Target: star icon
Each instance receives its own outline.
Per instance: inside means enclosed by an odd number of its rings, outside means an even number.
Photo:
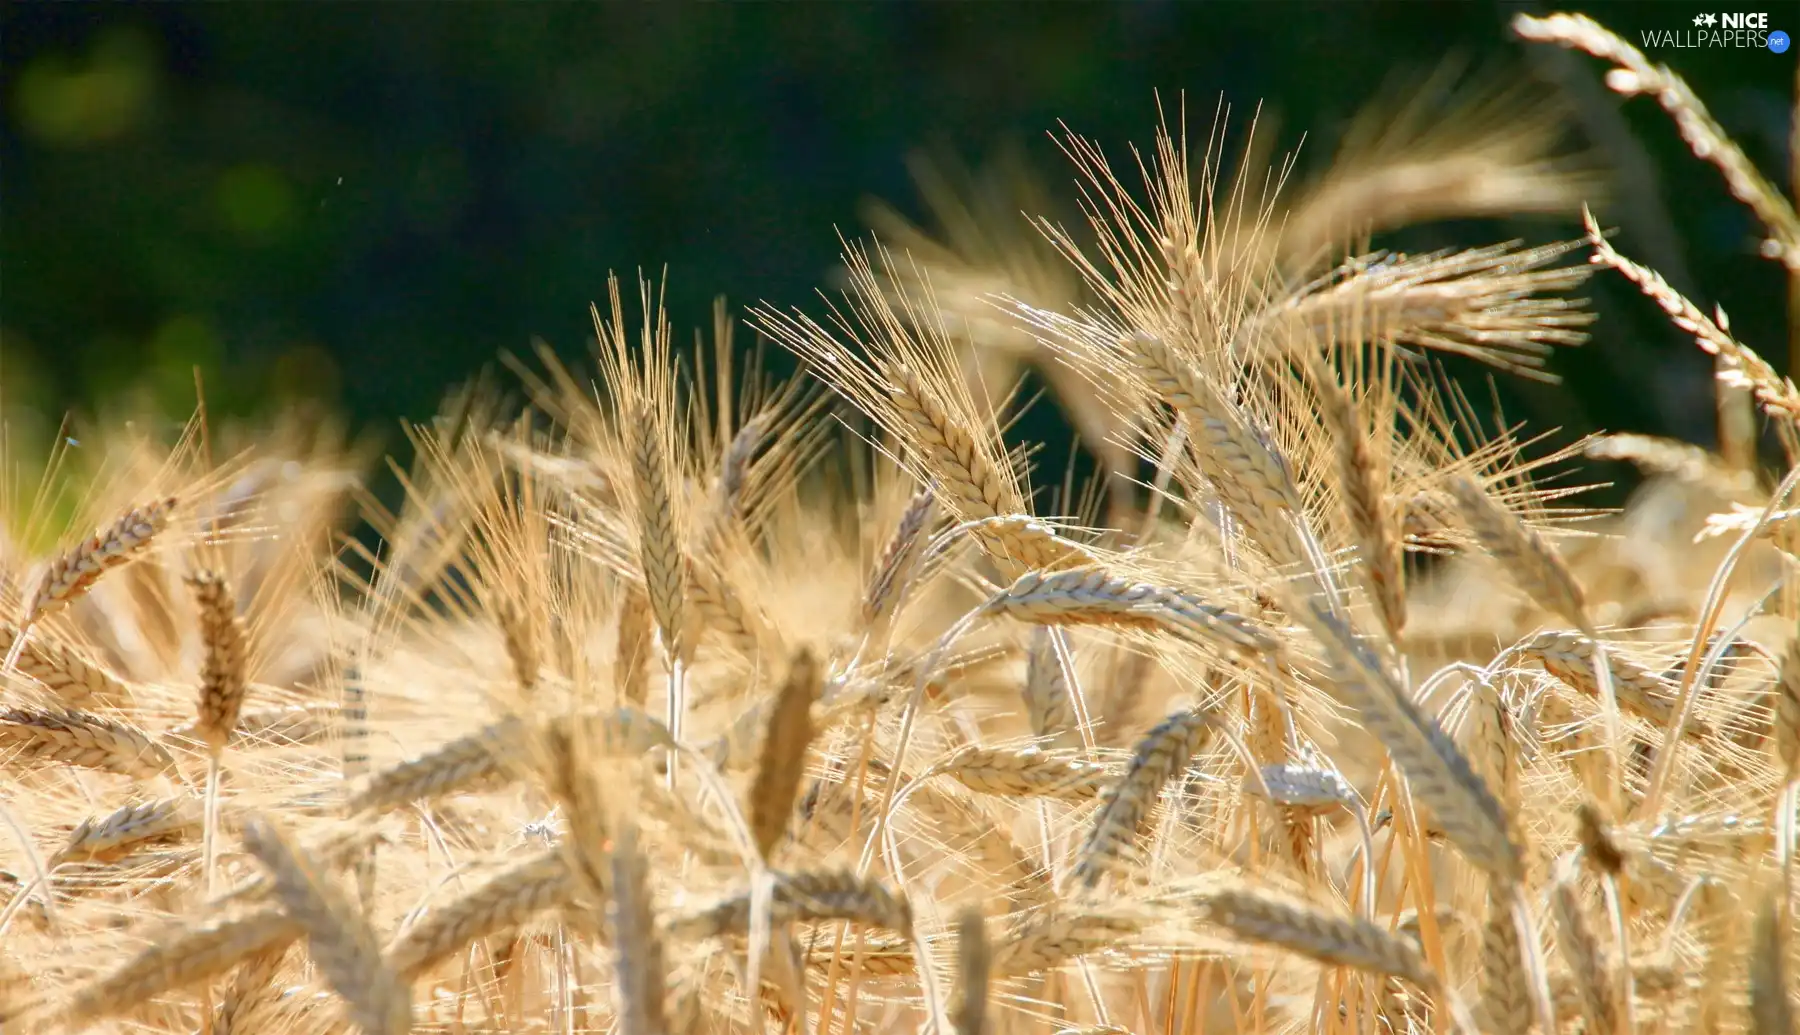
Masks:
[[[1709,13],[1705,15],[1705,24],[1710,27],[1716,24],[1718,15]]]
[[[1706,24],[1707,15],[1703,14],[1696,14],[1693,19],[1693,24],[1698,27]]]

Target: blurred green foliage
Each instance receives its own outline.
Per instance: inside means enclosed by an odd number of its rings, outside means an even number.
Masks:
[[[1602,211],[1629,253],[1653,262],[1702,304],[1724,303],[1739,334],[1778,362],[1786,349],[1781,271],[1754,256],[1756,229],[1708,168],[1690,159],[1655,105],[1605,95],[1594,61],[1528,52],[1505,31],[1516,3],[1151,3],[1123,4],[501,5],[497,4],[7,5],[0,9],[5,204],[0,209],[0,382],[15,435],[138,394],[173,420],[192,409],[197,366],[213,413],[250,413],[295,397],[323,400],[363,423],[429,415],[445,388],[538,336],[578,356],[608,270],[666,272],[677,326],[704,326],[711,296],[814,307],[839,250],[835,230],[859,234],[858,203],[871,194],[910,207],[905,154],[928,143],[974,158],[1016,139],[1069,199],[1067,165],[1044,135],[1063,120],[1123,159],[1185,90],[1190,128],[1202,138],[1222,95],[1243,123],[1259,101],[1279,115],[1283,150],[1306,134],[1301,170],[1321,168],[1348,120],[1398,72],[1419,76],[1450,55],[1575,92],[1582,132],[1612,160],[1606,120],[1619,118],[1651,158],[1649,190]],[[1588,423],[1706,436],[1705,365],[1694,349],[1626,289],[1597,283],[1596,345],[1560,362],[1575,396],[1522,389],[1524,417],[1580,427]],[[1795,53],[1684,51],[1652,54],[1681,70],[1762,168],[1785,184]],[[1391,242],[1411,249],[1576,235],[1573,223],[1540,221],[1420,230]],[[1680,25],[1688,6],[1659,3],[1581,4],[1624,34]],[[1655,388],[1653,372],[1673,365],[1695,389]]]

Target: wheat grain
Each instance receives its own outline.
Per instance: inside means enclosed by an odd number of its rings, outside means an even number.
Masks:
[[[1034,748],[1010,749],[968,745],[933,764],[927,772],[951,776],[972,790],[987,794],[1017,797],[1042,797],[1081,800],[1098,798],[1116,777],[1106,766]]]
[[[650,898],[645,860],[639,853],[634,825],[627,821],[619,829],[612,846],[612,899],[608,916],[608,928],[614,950],[615,994],[618,1001],[619,1028],[624,1035],[662,1035],[669,1029],[664,1011],[665,976],[662,943],[655,925],[654,908]]]
[[[101,665],[90,660],[65,643],[41,640],[27,642],[17,661],[18,671],[40,683],[66,706],[76,708],[123,707],[133,698],[132,690],[121,679]],[[0,651],[9,651],[19,635],[18,626],[0,621]]]
[[[88,860],[110,863],[144,845],[182,839],[197,827],[198,819],[188,798],[174,797],[132,803],[107,814],[86,819],[72,832],[66,845],[47,861],[52,869],[65,862]]]

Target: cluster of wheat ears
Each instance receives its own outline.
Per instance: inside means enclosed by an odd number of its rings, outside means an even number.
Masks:
[[[1088,227],[1006,231],[1004,198],[925,183],[945,226],[935,238],[881,215],[903,251],[849,248],[849,290],[827,319],[757,308],[751,326],[802,360],[794,381],[734,373],[731,322],[720,305],[712,349],[678,350],[653,288],[596,313],[598,372],[590,381],[545,356],[515,364],[528,405],[476,387],[417,428],[397,512],[358,495],[366,454],[300,417],[250,433],[194,422],[175,443],[125,428],[53,459],[82,473],[76,520],[92,537],[26,556],[62,504],[7,482],[0,676],[0,1031],[401,1032],[1024,1032],[1737,1031],[1792,1034],[1790,862],[1800,730],[1794,483],[1800,482],[1800,390],[1601,232],[1559,246],[1343,257],[1351,235],[1448,216],[1580,212],[1595,180],[1553,153],[1558,127],[1539,110],[1492,102],[1445,124],[1409,117],[1355,136],[1324,179],[1290,192],[1160,134],[1137,201],[1090,141],[1062,139],[1083,178]],[[1771,428],[1789,471],[1772,488],[1741,439],[1716,453],[1644,436],[1603,436],[1539,456],[1508,427],[1488,428],[1431,357],[1453,351],[1530,375],[1589,318],[1567,293],[1600,267],[1625,276],[1715,359],[1723,427]],[[1800,277],[1800,222],[1676,76],[1583,17],[1517,20],[1517,34],[1611,61],[1610,87],[1656,98],[1768,229],[1767,253]],[[1053,494],[1065,516],[1034,512],[1027,454],[1003,444],[1020,368],[1036,368],[1101,461],[1094,491]],[[1634,461],[1654,476],[1623,512],[1576,511],[1530,476],[1581,456]],[[381,546],[342,533],[358,502]]]

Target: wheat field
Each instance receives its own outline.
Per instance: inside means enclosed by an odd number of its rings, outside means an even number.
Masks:
[[[442,1033],[1188,1035],[1204,1032],[1792,1032],[1793,788],[1800,773],[1799,537],[1800,391],[1731,331],[1618,250],[1587,210],[1604,178],[1559,151],[1556,118],[1510,94],[1474,97],[1459,120],[1371,123],[1315,182],[1286,184],[1290,165],[1224,153],[1225,114],[1192,146],[1182,119],[1123,161],[1071,132],[1058,139],[1081,184],[1087,226],[1009,223],[1013,194],[926,183],[936,230],[877,211],[872,242],[845,242],[845,288],[815,310],[717,307],[709,337],[686,349],[655,283],[609,283],[590,371],[541,355],[512,361],[511,391],[477,383],[411,431],[404,504],[391,513],[362,489],[376,459],[335,427],[295,416],[239,428],[196,417],[174,442],[125,423],[56,452],[35,489],[9,469],[1,502],[0,1032]],[[1721,428],[1752,429],[1714,450],[1638,435],[1602,435],[1550,450],[1538,432],[1485,419],[1438,357],[1474,357],[1506,377],[1536,377],[1593,319],[1576,293],[1590,277],[1623,277],[1714,359]],[[1522,40],[1592,54],[1618,94],[1652,98],[1761,223],[1768,256],[1800,281],[1800,221],[1677,77],[1583,16],[1516,20]],[[1372,253],[1346,244],[1412,223],[1524,212],[1585,220],[1586,236],[1550,246],[1487,244],[1427,255]],[[1100,464],[1093,479],[1062,479],[1006,440],[1027,368],[1040,378]],[[1582,462],[1623,460],[1648,476],[1622,511],[1585,505]],[[800,360],[791,381],[742,362],[745,333]]]

